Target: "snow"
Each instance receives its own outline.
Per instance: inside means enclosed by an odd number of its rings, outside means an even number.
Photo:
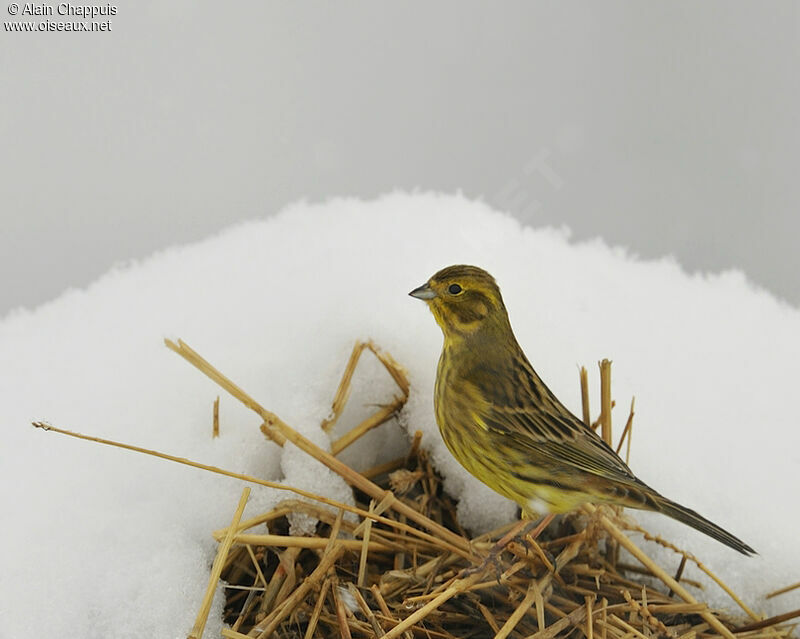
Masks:
[[[800,445],[793,402],[800,371],[800,312],[750,284],[740,272],[690,276],[670,259],[646,262],[600,241],[572,244],[565,230],[523,228],[510,217],[459,196],[395,193],[370,202],[342,199],[320,204],[299,203],[270,218],[249,222],[195,245],[172,248],[139,263],[121,265],[84,290],[72,290],[36,310],[18,310],[0,322],[0,412],[4,438],[0,453],[0,507],[4,521],[0,535],[0,637],[6,639],[44,630],[52,637],[182,637],[190,629],[205,588],[215,546],[210,533],[230,521],[243,485],[237,481],[156,459],[34,430],[32,420],[143,446],[294,485],[352,503],[349,487],[289,444],[282,450],[262,437],[259,418],[226,395],[221,398],[221,438],[210,439],[212,404],[220,389],[163,346],[163,337],[182,338],[267,408],[322,446],[394,395],[394,383],[369,353],[363,354],[348,407],[330,436],[319,430],[355,339],[371,338],[408,369],[413,391],[400,423],[387,423],[341,457],[361,469],[397,455],[409,441],[402,427],[424,431],[423,441],[459,503],[460,514],[475,533],[498,526],[513,516],[514,507],[471,478],[450,456],[438,436],[432,410],[432,389],[442,336],[424,304],[406,295],[443,265],[472,262],[492,272],[500,283],[518,339],[541,376],[572,409],[579,412],[578,366],[589,367],[594,413],[599,405],[597,360],[612,358],[616,432],[620,433],[631,397],[636,396],[631,466],[644,481],[740,536],[761,554],[748,559],[664,516],[633,513],[647,528],[689,548],[758,610],[771,614],[800,607],[798,592],[764,601],[763,594],[800,579],[798,488]],[[244,517],[252,516],[289,495],[255,486]],[[221,600],[216,597],[206,636],[219,633]],[[733,608],[726,596],[711,588],[711,602]],[[676,559],[648,546],[671,567]]]

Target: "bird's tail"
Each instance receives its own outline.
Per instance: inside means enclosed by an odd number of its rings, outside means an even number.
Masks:
[[[711,537],[737,551],[748,556],[757,553],[751,547],[736,537],[694,511],[659,495],[657,498],[653,499],[655,510],[675,519]]]

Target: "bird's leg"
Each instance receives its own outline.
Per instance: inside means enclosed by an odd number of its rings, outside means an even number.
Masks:
[[[525,548],[526,556],[531,552],[539,557],[550,572],[556,572],[556,559],[554,555],[537,544],[535,540],[541,532],[554,518],[555,514],[550,514],[538,521],[531,521],[518,535],[514,537],[512,541],[519,544]],[[537,525],[541,527],[533,535],[529,535],[533,527]]]
[[[498,557],[508,544],[520,537],[525,538],[529,535],[535,540],[552,520],[555,514],[549,514],[539,520],[528,520],[522,519],[518,522],[499,540],[494,545],[490,550],[487,556],[480,565],[471,567],[464,570],[464,576],[482,572],[491,564],[497,567]]]

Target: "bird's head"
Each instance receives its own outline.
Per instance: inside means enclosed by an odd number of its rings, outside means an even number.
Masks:
[[[498,328],[502,330],[509,326],[507,314],[500,291],[493,277],[487,272],[477,267],[468,265],[453,265],[438,271],[426,283],[410,292],[410,296],[425,300],[447,339],[468,336],[486,328]]]

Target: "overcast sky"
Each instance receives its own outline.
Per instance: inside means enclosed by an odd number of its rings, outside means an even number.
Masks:
[[[794,2],[424,2],[242,2],[234,4],[141,0],[116,3],[110,31],[100,33],[0,32],[0,314],[18,306],[38,305],[71,286],[84,286],[117,262],[143,257],[169,245],[197,240],[239,220],[268,215],[300,197],[315,201],[337,195],[371,197],[394,188],[459,191],[513,213],[531,225],[568,225],[577,240],[598,236],[648,258],[672,253],[690,270],[742,269],[757,283],[800,305],[799,66],[800,10]],[[2,21],[77,20],[81,18],[12,16],[4,3]]]

